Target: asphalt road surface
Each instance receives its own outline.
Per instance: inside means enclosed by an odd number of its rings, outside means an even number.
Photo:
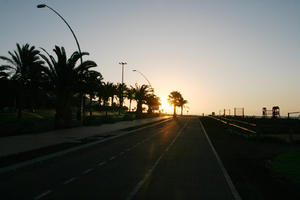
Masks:
[[[201,126],[198,118],[186,117],[180,117],[155,126],[81,150],[19,170],[0,175],[0,199],[6,200],[13,199],[102,199],[118,199],[122,200],[141,199],[170,199],[175,200],[180,199],[236,199],[230,183],[210,145]]]

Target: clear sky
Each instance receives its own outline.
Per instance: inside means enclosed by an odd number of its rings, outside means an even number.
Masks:
[[[44,3],[59,11],[66,19],[74,30],[77,36],[82,49],[90,53],[89,59],[96,61],[99,71],[103,74],[105,81],[121,82],[121,68],[119,62],[124,60],[128,63],[125,72],[125,83],[129,85],[147,83],[143,77],[137,73],[132,72],[133,68],[141,71],[150,81],[157,95],[165,99],[172,90],[180,91],[189,102],[190,113],[195,114],[217,112],[224,108],[245,107],[246,115],[261,115],[261,110],[263,106],[270,108],[274,105],[280,106],[282,115],[286,115],[290,111],[300,111],[300,11],[300,1],[294,0],[191,0],[50,0],[41,1],[34,0],[0,0],[0,55],[7,55],[7,50],[15,50],[17,42],[21,44],[28,43],[52,51],[54,45],[64,46],[69,54],[77,49],[74,39],[64,23],[52,12],[48,8],[37,9],[36,4]]]

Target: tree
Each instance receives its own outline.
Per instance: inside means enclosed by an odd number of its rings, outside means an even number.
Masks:
[[[47,65],[43,67],[43,71],[48,77],[53,87],[54,92],[56,95],[56,104],[55,125],[57,128],[68,127],[71,125],[72,116],[71,103],[73,96],[77,86],[78,82],[82,82],[83,76],[90,68],[97,66],[95,62],[88,60],[76,66],[77,61],[83,56],[89,54],[85,52],[82,53],[74,52],[68,60],[64,47],[55,46],[54,51],[56,55],[57,59],[56,59],[44,50],[48,57],[42,54],[39,55],[46,61]]]
[[[84,80],[85,85],[85,89],[84,90],[89,96],[90,101],[89,108],[90,116],[92,116],[92,99],[95,98],[96,94],[100,89],[102,82],[103,78],[100,72],[92,70],[91,70],[84,72],[84,76],[85,82]]]
[[[179,106],[179,101],[182,97],[181,93],[177,91],[174,91],[170,93],[168,100],[169,103],[174,106],[174,111],[173,115],[176,116],[176,107]]]
[[[103,105],[105,110],[106,118],[107,116],[108,109],[107,105],[108,107],[108,102],[110,95],[111,91],[109,90],[111,90],[111,86],[113,83],[108,82],[104,82],[99,89],[100,89],[99,94],[98,96],[103,98]],[[101,99],[98,100],[101,101]]]
[[[160,100],[160,98],[156,96],[157,95],[150,93],[152,94],[148,94],[146,97],[146,103],[148,106],[148,110],[147,112],[151,114],[153,111],[154,110],[158,110],[160,105],[161,105]]]
[[[8,65],[1,65],[0,68],[0,80],[7,80],[9,76],[10,72],[9,74],[9,70],[13,69]]]
[[[125,92],[127,99],[129,99],[129,112],[131,112],[131,104],[133,99],[135,99],[135,95],[134,88],[130,87],[132,88],[127,88],[127,90]]]
[[[183,111],[184,105],[188,103],[187,99],[186,101],[181,95],[181,98],[179,100],[178,105],[181,109],[181,115],[183,115]]]
[[[126,93],[124,93],[127,89],[127,87],[125,83],[118,83],[116,88],[117,94],[119,101],[119,116],[122,108],[125,95],[124,94]]]
[[[146,99],[148,94],[151,92],[152,92],[152,90],[149,86],[144,84],[140,86],[137,85],[139,84],[135,84],[135,87],[133,87],[131,86],[133,90],[135,95],[135,99],[137,102],[137,108],[136,112],[139,114],[143,113],[142,112],[142,105],[146,103]]]
[[[111,107],[115,106],[114,105],[114,98],[117,93],[117,87],[114,83],[108,82],[107,81],[106,88],[109,95],[110,98],[111,96]]]
[[[37,87],[36,81],[39,79],[41,71],[41,66],[44,62],[40,60],[39,54],[39,50],[35,49],[35,47],[28,44],[23,45],[22,47],[17,43],[17,49],[13,52],[7,51],[11,58],[9,58],[4,56],[0,56],[0,58],[8,63],[7,65],[2,65],[3,68],[11,68],[12,72],[11,80],[16,82],[17,87],[16,91],[18,115],[18,119],[21,119],[23,106],[24,96],[25,92],[34,88],[32,87]]]

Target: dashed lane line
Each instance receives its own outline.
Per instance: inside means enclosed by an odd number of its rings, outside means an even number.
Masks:
[[[62,183],[65,185],[70,183],[76,180],[77,179],[79,179],[77,177],[73,177],[69,179]]]
[[[107,163],[108,162],[104,161],[99,163],[96,165],[101,166],[107,164]]]
[[[50,190],[48,190],[44,192],[34,198],[34,200],[38,200],[50,194],[51,193],[53,192]]]
[[[86,170],[82,173],[84,175],[89,173],[94,170],[94,168],[90,168]]]
[[[36,163],[40,163],[47,160],[62,156],[82,149],[100,144],[117,138],[127,135],[131,133],[140,131],[144,129],[152,127],[168,122],[172,120],[172,118],[170,118],[168,119],[148,125],[142,127],[134,130],[125,132],[108,138],[101,140],[85,144],[57,152],[43,156],[35,158],[31,160],[24,161],[16,164],[11,165],[6,167],[0,168],[0,174],[3,173],[25,167]]]

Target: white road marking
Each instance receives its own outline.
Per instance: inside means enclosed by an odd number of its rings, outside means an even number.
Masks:
[[[147,128],[149,128],[168,122],[172,120],[172,118],[170,118],[159,122],[153,123],[155,124],[146,125],[140,128],[129,131],[101,140],[85,144],[71,148],[54,153],[43,156],[26,161],[22,162],[9,166],[1,168],[0,169],[0,174],[3,173],[21,168],[27,166],[44,161],[61,156],[65,155],[69,153],[77,151],[88,147],[97,145],[114,139],[117,138],[127,135],[131,133],[137,132]]]
[[[119,155],[122,155],[126,152],[120,152]]]
[[[104,161],[99,163],[98,162],[98,166],[101,166],[106,164],[108,162]]]
[[[73,177],[67,180],[63,183],[65,185],[70,183],[76,180],[78,178],[75,177]]]
[[[36,200],[40,199],[44,197],[52,192],[51,190],[48,190],[44,192],[34,198],[34,200]]]
[[[81,174],[87,174],[95,169],[91,168],[90,168],[86,170]]]
[[[133,198],[141,188],[146,181],[150,176],[155,169],[159,163],[161,159],[162,159],[166,152],[167,151],[163,151],[163,152],[159,157],[154,164],[148,171],[145,175],[143,179],[140,181],[138,183],[133,190],[126,199],[126,200],[130,200],[133,199]],[[185,124],[179,131],[177,135],[173,140],[168,146],[167,149],[168,149],[174,144],[176,140],[183,131],[187,125],[190,119],[185,123]]]
[[[242,199],[235,187],[230,177],[221,160],[212,143],[205,130],[203,125],[201,121],[200,120],[200,125],[207,140],[213,152],[220,167],[223,174],[230,189],[235,200],[242,200]]]

